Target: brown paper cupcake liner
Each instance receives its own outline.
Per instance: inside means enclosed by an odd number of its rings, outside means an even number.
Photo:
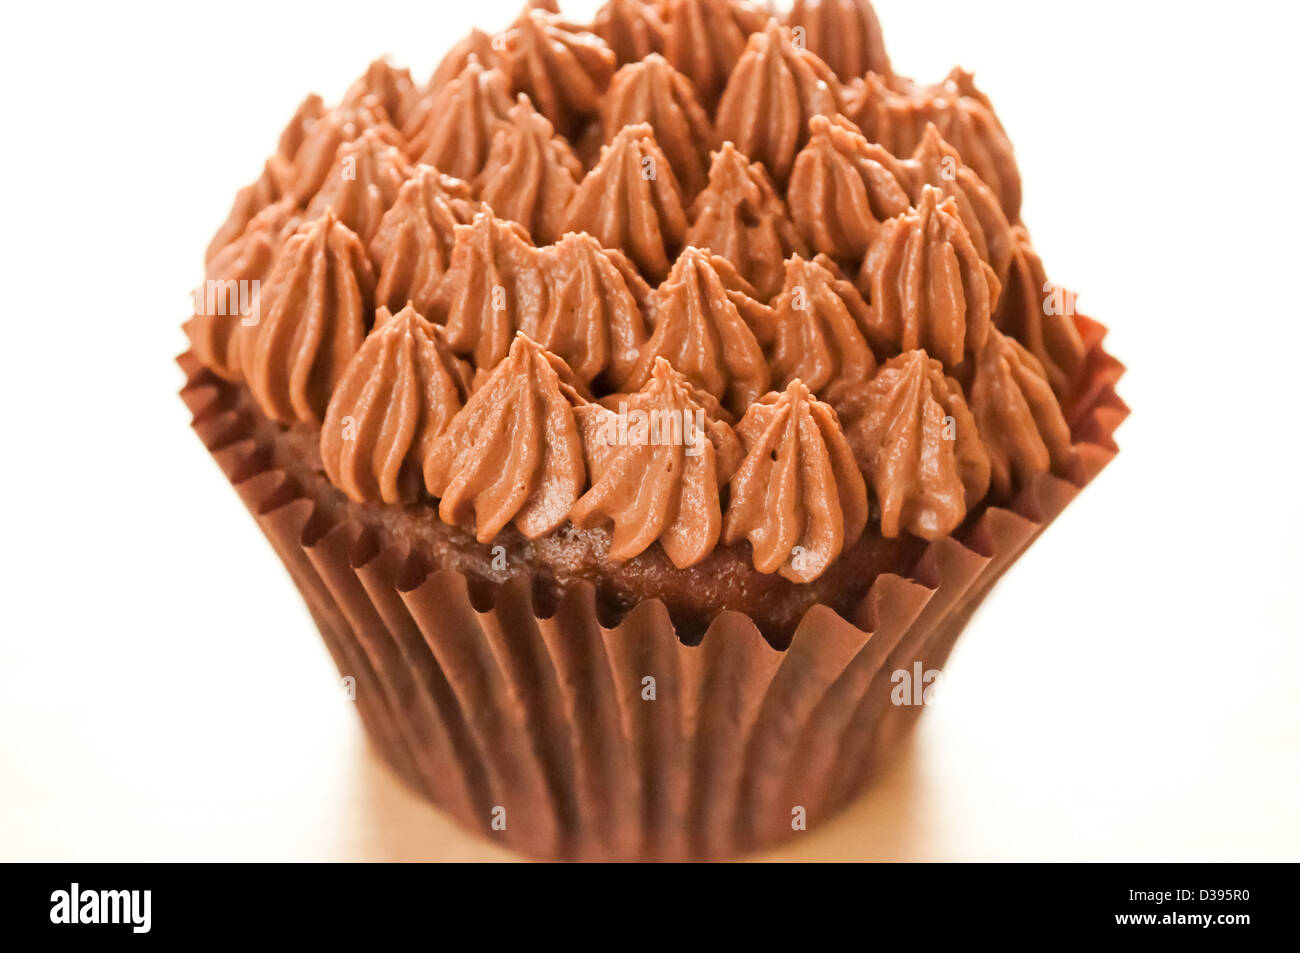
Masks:
[[[1065,408],[1075,434],[1079,465],[1071,480],[1045,475],[1028,486],[1008,508],[988,507],[959,534],[930,544],[908,578],[890,573],[877,578],[848,619],[821,605],[809,609],[784,652],[771,647],[748,616],[730,611],[718,616],[697,645],[682,644],[662,602],[647,599],[612,628],[600,624],[592,585],[569,589],[548,618],[534,612],[531,581],[517,577],[488,597],[474,595],[465,576],[447,569],[423,575],[413,554],[381,546],[355,525],[332,522],[273,461],[235,401],[236,388],[204,370],[189,353],[178,359],[188,378],[181,394],[194,415],[193,427],[253,514],[302,594],[340,673],[355,678],[357,712],[376,748],[404,781],[463,825],[496,842],[535,857],[592,860],[722,859],[769,847],[792,835],[800,818],[812,830],[861,792],[895,754],[922,707],[892,705],[893,672],[941,668],[964,625],[1002,573],[1117,452],[1112,433],[1128,412],[1113,388],[1124,368],[1101,348],[1104,327],[1079,316],[1089,355],[1080,395]]]

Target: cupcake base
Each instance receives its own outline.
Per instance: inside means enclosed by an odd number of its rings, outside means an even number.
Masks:
[[[406,783],[472,831],[532,857],[585,860],[722,859],[773,846],[803,827],[812,830],[859,794],[895,754],[923,706],[892,704],[895,671],[940,670],[964,625],[1002,573],[1117,452],[1112,433],[1128,412],[1113,388],[1124,368],[1101,348],[1102,325],[1078,317],[1090,355],[1076,398],[1066,405],[1080,462],[1072,481],[1046,475],[1028,485],[1009,507],[984,507],[956,535],[926,545],[910,576],[879,574],[851,613],[814,604],[800,620],[787,649],[773,649],[750,617],[730,610],[714,620],[697,644],[683,644],[662,601],[644,600],[613,626],[602,625],[596,591],[588,582],[573,585],[539,616],[531,582],[519,576],[486,593],[455,570],[424,571],[419,555],[387,544],[320,505],[276,463],[274,451],[236,402],[238,389],[207,371],[188,353],[178,360],[188,379],[181,394],[194,416],[193,427],[250,510],[300,590],[340,673],[355,678],[357,708],[369,736],[387,763]]]

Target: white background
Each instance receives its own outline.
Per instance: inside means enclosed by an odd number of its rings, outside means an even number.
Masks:
[[[1051,275],[1081,293],[1080,308],[1112,327],[1109,348],[1131,367],[1120,390],[1135,412],[1119,432],[1122,454],[1015,567],[965,633],[948,668],[949,696],[924,716],[904,765],[845,815],[780,852],[779,857],[1001,859],[1300,859],[1300,692],[1300,503],[1297,499],[1298,252],[1295,14],[1285,3],[879,1],[877,5],[896,70],[931,81],[958,63],[974,69],[1014,140],[1025,183],[1024,216]],[[473,25],[504,27],[518,4],[418,2],[11,5],[0,45],[5,102],[0,246],[0,492],[0,859],[506,857],[502,851],[459,833],[398,785],[371,756],[312,625],[273,554],[187,425],[174,358],[206,243],[308,89],[336,99],[373,56],[389,51],[424,79],[447,47]],[[567,0],[565,10],[585,20],[596,4]]]

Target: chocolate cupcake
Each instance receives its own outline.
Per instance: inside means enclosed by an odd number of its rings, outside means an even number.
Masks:
[[[582,859],[721,859],[757,849],[830,817],[881,770],[920,708],[893,703],[895,672],[940,669],[958,633],[1003,571],[1117,451],[1111,435],[1127,411],[1113,390],[1122,368],[1101,349],[1104,330],[1048,282],[1019,217],[1020,177],[1004,129],[966,72],[929,87],[895,75],[867,0],[799,4],[782,20],[739,0],[609,0],[589,29],[533,3],[497,38],[476,32],[452,49],[427,86],[380,59],[330,109],[315,95],[301,105],[258,181],[242,190],[211,246],[182,364],[194,427],[281,557],[343,675],[354,679],[357,708],[375,746],[404,781],[467,826],[531,856]]]

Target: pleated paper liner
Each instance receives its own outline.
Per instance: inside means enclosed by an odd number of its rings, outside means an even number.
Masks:
[[[251,511],[298,586],[341,674],[355,678],[357,710],[374,745],[403,780],[463,825],[498,843],[535,857],[595,860],[723,859],[769,847],[790,836],[800,815],[811,830],[859,794],[895,753],[922,706],[892,705],[893,672],[940,669],[973,611],[1007,567],[1117,452],[1112,433],[1128,412],[1113,388],[1124,368],[1101,349],[1104,327],[1082,316],[1076,320],[1091,350],[1080,397],[1068,406],[1080,464],[1071,481],[1045,475],[1028,486],[1009,508],[987,507],[960,535],[929,544],[910,577],[880,575],[848,619],[820,604],[807,611],[786,651],[773,650],[747,615],[725,611],[693,647],[680,642],[663,603],[645,600],[613,628],[601,625],[590,583],[568,590],[548,618],[534,612],[530,580],[517,577],[488,597],[473,597],[465,576],[445,569],[424,575],[418,555],[380,546],[367,530],[331,519],[280,469],[236,400],[237,389],[204,370],[189,353],[178,360],[189,379],[181,394],[194,415],[194,428]]]

